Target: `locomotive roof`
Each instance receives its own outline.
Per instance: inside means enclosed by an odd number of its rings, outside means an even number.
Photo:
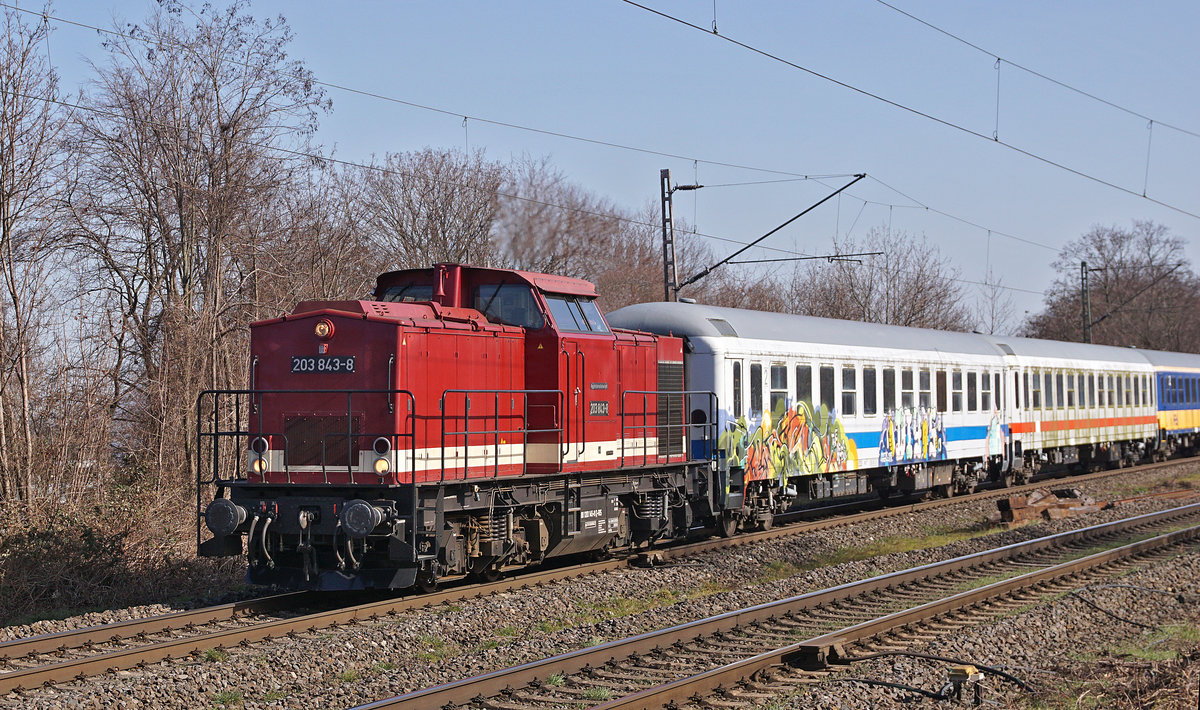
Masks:
[[[1006,355],[1130,363],[1145,366],[1148,359],[1144,351],[1110,346],[1013,337],[1005,337],[787,314],[686,303],[656,302],[631,305],[608,314],[609,324],[619,327],[692,337],[738,337],[767,340],[986,355],[1000,357]],[[1200,356],[1182,356],[1191,358],[1189,367],[1200,367]]]
[[[594,297],[598,296],[595,285],[585,280],[536,272],[480,267],[456,264],[437,264],[428,268],[395,270],[377,276],[377,285],[391,284],[415,277],[432,278],[442,269],[449,267],[459,267],[476,278],[482,275],[494,274],[501,275],[506,274],[515,276],[529,283],[542,291],[561,294]]]

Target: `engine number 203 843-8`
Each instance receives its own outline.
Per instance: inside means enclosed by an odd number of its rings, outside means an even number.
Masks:
[[[355,369],[355,356],[315,355],[317,356],[291,356],[291,373],[353,373]]]

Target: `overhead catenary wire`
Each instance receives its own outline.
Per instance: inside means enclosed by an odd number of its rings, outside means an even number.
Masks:
[[[788,176],[798,180],[815,180],[823,177],[830,178],[851,177],[852,173],[815,176],[782,170],[687,156],[641,147],[628,145],[479,116],[427,105],[341,84],[318,80],[310,76],[303,76],[304,80],[319,86],[439,114],[462,120],[465,140],[468,119],[485,124],[611,148],[676,159],[691,160],[695,164],[702,163],[715,166]],[[7,2],[0,1],[0,6],[42,18],[43,22],[52,21],[113,36],[149,44],[148,38],[65,18],[24,9]],[[1057,251],[1056,248],[993,229],[989,231],[1003,237]],[[986,229],[970,221],[919,203],[922,208],[968,225]],[[868,177],[909,200],[908,196],[874,177]],[[157,41],[182,49],[186,46],[168,42],[160,35],[154,35]],[[299,78],[300,74],[271,70],[275,75]],[[249,63],[228,58],[228,62],[241,66],[250,67]],[[710,185],[710,187],[721,187],[726,185]],[[729,183],[730,186],[744,183]],[[766,184],[772,181],[761,181]]]
[[[259,143],[238,138],[233,140],[246,146],[272,151],[316,162],[327,163],[405,177],[417,177],[411,173],[378,165],[361,163],[282,146]],[[140,125],[179,130],[179,125],[145,118],[135,118],[96,107],[48,97],[14,92],[14,96],[47,102],[77,111],[131,121]],[[568,212],[602,218],[641,227],[658,228],[657,224],[646,222],[621,215],[571,207],[501,191],[494,191],[497,196]],[[734,253],[740,253],[752,247],[793,256],[810,257],[824,257],[804,252],[759,244],[763,237],[751,242],[691,230],[694,235],[743,247]],[[475,185],[433,178],[434,182],[460,188],[477,191],[485,189]],[[951,281],[974,285],[989,286],[993,284],[954,277],[945,277]],[[1005,286],[998,286],[1003,289],[1031,294],[1042,295],[1042,291]],[[764,236],[774,233],[778,228]]]
[[[1190,136],[1200,138],[1200,133],[1180,126],[1155,119],[1139,111],[1099,96],[1004,57],[927,21],[884,0],[875,0],[876,2],[929,28],[994,59],[1063,88],[1125,113],[1171,129]]]
[[[1200,214],[1146,195],[1057,161],[1016,145],[985,134],[961,124],[934,115],[840,80],[726,35],[714,35],[698,25],[665,12],[647,6],[632,0],[619,0],[624,3],[665,19],[699,31],[769,59],[906,112],[916,115],[941,125],[1001,146],[1042,163],[1104,186],[1150,202],[1175,212],[1200,220]]]

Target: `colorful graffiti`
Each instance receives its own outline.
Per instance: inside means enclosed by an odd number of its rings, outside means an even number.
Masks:
[[[752,429],[744,416],[737,419],[720,435],[719,446],[724,449],[731,465],[744,467],[746,480],[777,480],[782,486],[789,476],[844,471],[857,468],[858,456],[855,442],[847,437],[841,420],[836,411],[829,411],[823,406],[815,413],[806,401],[785,409],[781,402],[774,412],[764,412],[761,422]]]
[[[947,455],[945,426],[941,414],[926,407],[896,408],[884,414],[880,435],[879,452],[879,462],[880,466],[911,462],[946,459]]]
[[[1000,413],[994,410],[988,426],[987,442],[989,455],[1003,455],[1005,451],[1006,437],[1002,424]]]

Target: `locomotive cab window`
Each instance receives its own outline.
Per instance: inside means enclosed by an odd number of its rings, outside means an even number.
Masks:
[[[545,298],[556,325],[560,331],[577,332],[609,333],[609,331],[592,299],[582,299],[564,295],[546,293]]]
[[[518,284],[486,284],[475,288],[473,304],[474,308],[484,314],[490,322],[518,326],[536,330],[542,328],[545,324],[544,318],[529,287]]]
[[[433,301],[433,286],[413,284],[397,284],[386,287],[375,296],[376,300],[383,302],[398,302],[402,303],[413,302],[428,302]]]

